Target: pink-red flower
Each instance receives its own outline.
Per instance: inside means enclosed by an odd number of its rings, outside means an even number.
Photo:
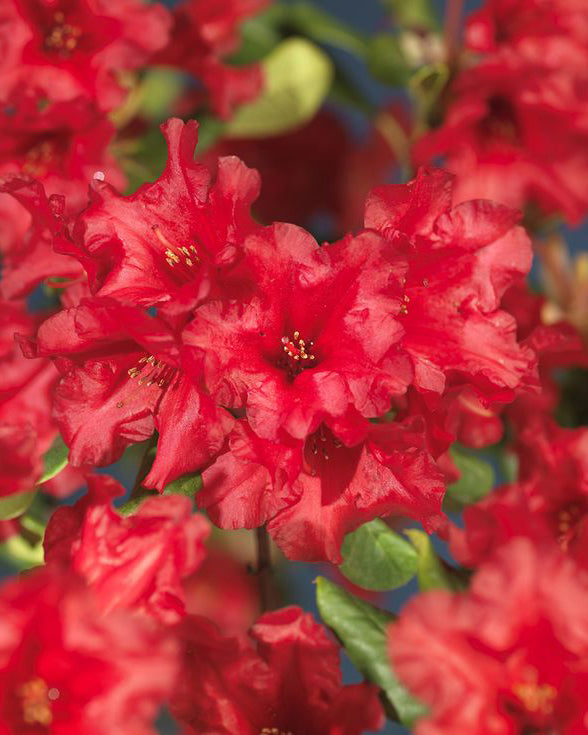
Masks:
[[[383,714],[378,700],[377,689],[369,684],[342,686],[337,646],[311,616],[294,606],[263,615],[250,631],[252,642],[242,638],[223,638],[211,623],[197,617],[183,622],[184,658],[183,670],[170,707],[175,717],[186,726],[187,735],[210,733],[217,735],[273,735],[277,733],[288,733],[292,735],[358,735],[368,729],[377,729],[383,725]]]
[[[308,233],[294,225],[276,224],[251,235],[242,244],[245,261],[254,275],[257,291],[249,301],[211,301],[198,308],[182,336],[202,368],[208,389],[227,407],[245,408],[250,425],[259,436],[273,440],[285,435],[303,440],[324,423],[345,441],[356,442],[365,434],[363,417],[375,417],[389,410],[391,394],[403,394],[411,377],[408,360],[394,349],[402,334],[400,320],[399,275],[387,258],[385,244],[376,233],[368,233],[320,248]]]
[[[24,304],[16,301],[8,302],[0,300],[0,496],[32,490],[43,472],[42,455],[51,445],[58,433],[55,423],[51,416],[51,393],[58,377],[54,367],[48,360],[29,361],[23,356],[19,345],[15,340],[15,334],[29,335],[34,332],[38,320],[26,311]]]
[[[516,51],[520,55],[542,66],[564,69],[585,74],[586,55],[588,51],[588,9],[582,0],[554,0],[547,2],[540,0],[487,0],[482,7],[468,18],[466,30],[466,43],[469,48],[479,52],[490,53],[506,47]]]
[[[121,607],[147,613],[167,624],[177,623],[186,612],[182,580],[197,569],[206,554],[204,544],[209,532],[209,525],[202,515],[192,514],[192,504],[187,497],[176,495],[147,498],[133,514],[122,516],[109,504],[113,498],[124,494],[124,488],[112,478],[102,475],[88,477],[89,492],[72,507],[64,506],[57,509],[51,518],[44,537],[45,558],[47,563],[63,563],[85,579],[105,612]]]
[[[395,672],[431,710],[416,724],[415,735],[488,735],[513,735],[517,733],[564,733],[571,735],[585,732],[588,713],[588,577],[572,561],[556,550],[549,552],[535,547],[529,540],[517,539],[502,549],[495,560],[484,565],[475,576],[469,591],[459,594],[438,590],[418,597],[407,606],[397,623],[390,627],[389,648]]]
[[[454,181],[451,175],[436,169],[420,169],[417,178],[405,185],[379,187],[367,199],[365,225],[378,231],[390,242],[389,248],[400,265],[404,263],[401,322],[403,327],[401,350],[410,357],[414,373],[414,383],[421,392],[441,393],[448,388],[470,386],[487,401],[512,401],[516,390],[536,384],[533,351],[516,343],[516,321],[499,306],[506,289],[528,272],[532,257],[529,239],[522,228],[517,226],[518,213],[503,206],[487,201],[469,201],[452,207]]]
[[[162,4],[146,4],[138,0],[5,0],[0,11],[0,45],[3,50],[2,68],[0,72],[0,89],[7,92],[22,85],[41,90],[48,99],[55,101],[70,101],[81,96],[87,97],[104,111],[109,111],[123,101],[125,92],[120,83],[120,74],[142,67],[154,52],[162,48],[168,41],[171,18]]]
[[[5,735],[98,735],[156,735],[153,721],[173,686],[177,668],[177,649],[175,642],[145,618],[136,617],[125,611],[118,611],[105,615],[88,589],[83,588],[77,579],[53,572],[39,571],[7,583],[0,591],[0,734]]]
[[[538,545],[557,545],[581,564],[586,564],[588,557],[586,551],[588,539],[588,433],[585,428],[573,429],[561,429],[548,417],[527,413],[524,427],[520,428],[516,446],[519,463],[518,482],[500,488],[483,500],[464,511],[464,529],[451,528],[451,550],[461,563],[474,566],[492,557],[496,550],[513,538],[521,536],[530,538]]]
[[[241,242],[256,226],[249,214],[249,207],[259,191],[259,176],[234,157],[220,158],[213,185],[209,169],[193,160],[197,138],[197,123],[171,119],[162,127],[169,149],[166,169],[156,182],[144,184],[134,195],[121,197],[106,180],[95,180],[90,205],[76,221],[69,241],[62,237],[58,248],[79,258],[87,270],[92,292],[148,307],[153,306],[178,314],[188,312],[204,298],[225,288],[236,298],[245,286],[237,277],[232,278],[233,269],[241,258]]]
[[[0,248],[3,258],[1,290],[4,297],[11,298],[28,293],[42,280],[54,277],[76,278],[83,272],[78,262],[53,251],[53,235],[58,223],[54,221],[56,216],[77,214],[87,203],[88,186],[97,170],[118,188],[124,186],[124,178],[107,148],[114,135],[114,127],[92,104],[80,98],[69,102],[50,102],[39,93],[25,89],[16,93],[5,104],[0,115]],[[55,212],[52,216],[45,195],[49,198]]]
[[[239,29],[242,22],[259,13],[269,4],[269,0],[193,0],[184,0],[174,8],[174,23],[169,45],[158,57],[157,62],[173,65],[194,75],[205,86],[215,113],[222,118],[228,118],[236,106],[255,97],[262,89],[263,79],[260,67],[256,64],[238,67],[227,64],[224,59],[238,49],[240,41]]]
[[[30,349],[30,355],[53,357],[62,377],[54,393],[53,411],[64,440],[70,448],[69,462],[74,465],[105,465],[117,460],[128,445],[151,437],[155,429],[159,432],[157,457],[145,481],[146,486],[161,488],[179,476],[198,469],[220,449],[233,420],[225,410],[215,404],[198,381],[193,381],[184,374],[179,336],[173,325],[158,317],[151,317],[141,309],[122,305],[109,298],[82,299],[79,305],[64,309],[43,323],[39,329],[36,342]]]
[[[443,100],[444,119],[440,126],[417,141],[413,153],[416,163],[425,163],[444,155],[444,165],[457,176],[456,201],[484,197],[521,209],[532,206],[544,214],[560,213],[571,222],[579,221],[588,210],[588,199],[584,182],[588,173],[588,121],[586,106],[588,44],[585,38],[579,48],[568,35],[538,33],[534,37],[532,23],[527,34],[527,12],[531,3],[522,1],[515,10],[512,3],[501,2],[507,9],[500,12],[496,24],[497,32],[509,34],[509,25],[519,25],[511,44],[501,44],[479,64],[463,69],[451,84]],[[543,7],[538,14],[548,18],[551,6],[566,3],[540,3]],[[576,26],[579,30],[586,25],[586,8]],[[488,23],[481,21],[470,29],[471,33]],[[493,45],[487,37],[481,45]],[[489,33],[488,27],[480,35]]]
[[[442,476],[428,449],[426,433],[421,418],[378,424],[365,422],[363,441],[347,444],[323,424],[304,441],[276,442],[258,437],[244,421],[238,422],[229,438],[228,450],[203,472],[204,486],[197,496],[198,504],[206,508],[214,523],[224,528],[254,528],[267,522],[270,534],[290,559],[315,561],[327,559],[335,563],[341,563],[340,545],[345,534],[377,516],[407,515],[422,522],[430,532],[442,524],[441,504],[445,488]]]

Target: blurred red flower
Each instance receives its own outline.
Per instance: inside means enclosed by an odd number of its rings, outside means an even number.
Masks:
[[[148,620],[120,610],[106,615],[100,611],[94,598],[75,578],[46,571],[39,571],[7,584],[0,590],[0,734],[5,735],[31,735],[42,732],[58,735],[155,735],[153,723],[159,708],[171,691],[177,670],[177,643]]]
[[[123,607],[146,613],[167,624],[176,624],[185,614],[185,598],[181,581],[196,570],[205,556],[205,543],[210,527],[204,516],[192,514],[192,502],[186,497],[176,495],[146,498],[136,511],[123,517],[110,506],[112,499],[123,495],[125,490],[115,479],[105,475],[88,476],[88,493],[72,507],[63,505],[54,512],[47,527],[44,539],[45,559],[47,563],[62,563],[84,578],[93,591],[104,612]]]
[[[138,0],[5,0],[0,11],[0,44],[3,49],[3,61],[0,73],[0,87],[4,93],[25,85],[32,90],[40,90],[47,99],[55,102],[70,101],[82,96],[91,99],[102,111],[110,111],[124,100],[125,92],[120,83],[120,74],[143,66],[154,52],[162,48],[168,41],[171,17],[162,4],[146,4]]]
[[[493,561],[482,566],[473,579],[470,591],[459,594],[439,590],[425,594],[411,601],[389,633],[389,649],[395,672],[431,710],[416,724],[415,735],[452,734],[475,735],[544,732],[581,733],[586,730],[588,673],[588,577],[572,561],[556,549],[550,552],[536,548],[528,539],[516,539],[503,548]]]
[[[220,635],[212,623],[198,618],[188,619],[182,625],[184,648],[183,670],[175,693],[172,697],[170,708],[175,717],[186,726],[188,735],[213,732],[217,735],[273,735],[281,732],[296,735],[358,735],[368,729],[377,729],[385,723],[376,688],[369,684],[342,686],[338,647],[312,617],[295,606],[262,615],[249,633],[254,643],[244,638],[226,638]],[[198,687],[199,697],[194,697],[194,687]]]

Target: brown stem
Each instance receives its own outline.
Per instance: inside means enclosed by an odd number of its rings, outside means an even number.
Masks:
[[[258,578],[260,599],[260,604],[262,612],[268,611],[272,606],[272,594],[271,583],[272,569],[270,543],[268,532],[265,526],[261,526],[256,529],[256,543],[257,557],[256,574]]]
[[[444,39],[447,59],[447,63],[452,67],[459,52],[461,26],[464,0],[447,0],[444,31]]]

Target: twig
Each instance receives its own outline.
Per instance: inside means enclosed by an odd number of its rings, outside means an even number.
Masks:
[[[460,46],[460,38],[464,0],[447,0],[444,31],[444,40],[446,52],[447,62],[450,67],[454,65],[455,60],[458,54]]]
[[[261,526],[256,529],[256,544],[257,558],[256,573],[259,583],[260,605],[263,613],[272,608],[272,594],[271,583],[272,569],[270,545],[269,535],[265,526]]]

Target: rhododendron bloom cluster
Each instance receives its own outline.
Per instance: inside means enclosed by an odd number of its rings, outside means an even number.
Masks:
[[[267,526],[276,540],[290,558],[341,560],[339,549],[344,533],[377,516],[406,514],[423,522],[430,531],[440,526],[444,481],[434,459],[447,447],[429,436],[423,415],[403,406],[407,392],[417,391],[437,403],[450,388],[468,386],[487,403],[511,401],[516,390],[534,388],[535,354],[516,342],[514,319],[499,308],[503,291],[529,268],[530,248],[515,211],[485,202],[469,202],[451,209],[452,178],[440,171],[422,169],[413,183],[376,189],[367,202],[365,230],[331,245],[319,246],[309,233],[290,224],[256,225],[247,212],[259,188],[258,176],[233,157],[220,159],[213,184],[208,169],[192,160],[197,126],[172,119],[164,128],[170,150],[163,177],[125,199],[106,182],[95,182],[89,207],[58,235],[58,248],[79,259],[88,274],[91,295],[47,320],[38,331],[33,354],[54,357],[62,376],[55,395],[55,413],[74,465],[108,464],[128,445],[159,431],[158,452],[145,486],[160,488],[184,473],[204,468],[204,489],[197,500],[223,528]],[[382,418],[394,406],[405,413],[395,422]],[[102,426],[100,439],[93,432],[95,420]],[[157,317],[146,314],[145,308],[157,307]],[[180,450],[181,444],[193,447],[188,455]]]
[[[580,735],[588,730],[588,256],[576,248],[586,233],[568,230],[588,215],[588,6],[584,0],[485,0],[470,14],[461,0],[446,0],[443,21],[428,0],[376,0],[366,4],[287,0],[3,0],[0,4],[0,578],[0,735],[358,735],[391,729],[423,735]]]

